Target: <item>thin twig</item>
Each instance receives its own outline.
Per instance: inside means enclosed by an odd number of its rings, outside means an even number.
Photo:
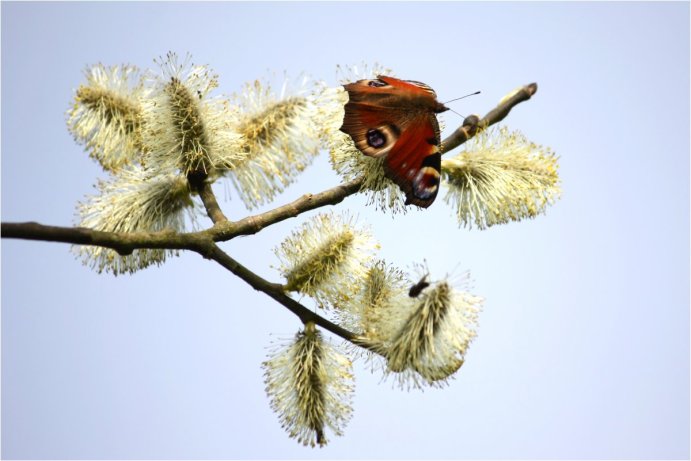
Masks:
[[[257,233],[264,228],[290,218],[296,217],[304,212],[325,206],[338,204],[347,197],[359,191],[362,185],[363,179],[354,179],[317,194],[306,194],[292,202],[261,214],[247,217],[235,222],[224,223],[215,227],[213,237],[217,241],[226,241],[234,237],[242,235],[249,235]]]
[[[206,209],[208,215],[215,224],[229,221],[222,211],[212,190],[211,184],[205,181],[199,190],[200,197]]]
[[[333,323],[304,306],[287,295],[283,290],[283,285],[272,283],[264,279],[238,262],[214,244],[207,257],[215,261],[243,280],[255,289],[266,294],[287,308],[297,316],[303,323],[312,322],[348,341],[354,344],[360,345],[355,334]]]
[[[198,192],[207,212],[207,214],[214,224],[228,222],[227,218],[222,211],[217,201],[212,189],[211,184],[208,180],[208,175],[204,172],[193,172],[187,176],[189,184],[193,191]]]

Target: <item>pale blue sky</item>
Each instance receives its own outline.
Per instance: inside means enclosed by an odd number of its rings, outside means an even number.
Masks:
[[[190,253],[132,276],[97,275],[81,265],[63,244],[2,240],[2,458],[689,458],[689,3],[682,3],[148,3],[2,3],[2,220],[72,225],[76,202],[91,192],[100,170],[72,139],[65,126],[65,113],[86,65],[131,63],[146,68],[167,51],[188,52],[220,74],[220,93],[229,93],[269,71],[310,74],[336,85],[336,66],[376,61],[394,69],[398,76],[426,82],[445,100],[480,89],[482,94],[453,105],[459,113],[484,113],[512,88],[535,80],[540,85],[536,98],[516,108],[505,122],[535,142],[553,147],[559,156],[564,197],[543,216],[482,231],[459,229],[442,199],[427,210],[392,219],[364,206],[365,199],[352,196],[337,208],[351,210],[373,226],[385,258],[405,268],[426,258],[434,274],[470,269],[475,293],[486,298],[478,335],[459,374],[447,389],[402,393],[358,365],[355,413],[344,435],[323,449],[306,449],[287,437],[265,398],[260,365],[273,338],[290,336],[300,327],[296,317],[212,263]],[[224,245],[234,257],[271,280],[278,281],[272,248],[301,221],[301,217]],[[277,200],[279,204],[338,183],[323,153],[301,179]],[[237,199],[221,203],[232,218],[246,214]],[[451,130],[461,119],[447,112],[443,118]]]

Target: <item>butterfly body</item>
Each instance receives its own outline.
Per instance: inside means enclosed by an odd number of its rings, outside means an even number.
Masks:
[[[436,115],[449,109],[437,101],[435,92],[428,86],[421,82],[403,80],[379,75],[377,79],[357,81],[343,86],[350,96],[345,108],[345,115],[341,130],[351,136],[355,145],[363,154],[373,157],[384,157],[384,171],[386,176],[399,186],[406,196],[406,204],[413,204],[425,208],[432,204],[438,192],[441,166],[440,132]]]

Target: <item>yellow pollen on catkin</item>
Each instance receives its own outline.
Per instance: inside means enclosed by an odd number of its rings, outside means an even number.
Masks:
[[[114,94],[110,91],[104,89],[85,86],[80,86],[76,93],[75,100],[76,104],[82,104],[91,110],[98,111],[102,114],[106,123],[119,123],[123,131],[128,134],[136,133],[139,125],[139,108],[125,98]]]
[[[304,223],[282,242],[274,251],[281,261],[280,272],[286,278],[286,291],[297,291],[313,298],[321,308],[342,306],[360,289],[362,281],[366,276],[369,264],[373,257],[373,252],[378,246],[367,227],[354,226],[354,219],[346,214],[338,215],[331,213],[323,213],[313,217]]]
[[[243,135],[250,149],[256,149],[271,143],[273,139],[283,133],[299,110],[305,108],[306,104],[303,98],[294,97],[271,104],[259,114],[250,117],[241,124],[236,130]]]
[[[171,119],[177,129],[178,137],[178,143],[183,154],[183,164],[179,166],[186,174],[195,171],[208,172],[210,166],[207,151],[208,141],[203,119],[200,113],[199,102],[199,97],[191,93],[187,87],[176,78],[172,78],[170,83],[166,86],[165,91],[169,96],[171,111]]]
[[[266,391],[271,401],[271,407],[278,416],[282,426],[290,436],[305,446],[325,446],[328,442],[326,435],[327,429],[335,435],[340,436],[352,413],[353,376],[352,371],[352,362],[325,339],[315,327],[313,323],[307,323],[304,330],[299,332],[290,343],[275,350],[263,364]]]
[[[67,126],[77,142],[84,144],[91,157],[98,161],[105,170],[115,172],[127,165],[141,162],[141,155],[144,150],[141,126],[141,101],[147,92],[142,85],[140,75],[137,69],[131,66],[118,66],[108,67],[98,64],[87,69],[86,76],[87,82],[81,85],[75,92],[71,108],[67,114]]]
[[[315,250],[312,256],[296,267],[287,275],[287,289],[291,291],[309,291],[313,286],[317,286],[332,274],[334,270],[347,258],[347,252],[351,247],[354,240],[354,234],[350,231],[346,231],[333,237],[321,247]]]
[[[561,193],[559,182],[557,158],[550,149],[529,142],[524,136],[517,132],[510,132],[503,126],[501,129],[491,129],[479,134],[466,145],[466,151],[453,158],[442,160],[442,174],[448,187],[445,201],[455,208],[459,224],[482,229],[498,224],[534,217],[542,212],[559,198]]]

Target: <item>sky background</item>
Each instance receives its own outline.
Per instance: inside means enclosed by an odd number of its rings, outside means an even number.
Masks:
[[[429,209],[391,218],[365,206],[364,197],[349,197],[336,210],[349,210],[371,226],[382,246],[381,256],[403,268],[426,259],[434,277],[470,270],[474,293],[486,299],[477,336],[460,371],[447,388],[405,392],[356,363],[355,413],[344,434],[322,449],[304,448],[286,435],[268,405],[260,366],[272,341],[293,335],[300,326],[293,314],[211,262],[189,253],[131,276],[98,275],[79,263],[64,244],[2,240],[2,458],[194,458],[689,458],[689,3],[128,3],[15,3],[2,1],[2,220],[73,226],[75,207],[103,174],[66,130],[65,113],[87,65],[131,63],[145,69],[170,50],[210,66],[220,75],[219,93],[233,93],[245,82],[274,72],[305,73],[337,85],[336,65],[380,62],[403,77],[432,85],[442,102],[480,89],[483,93],[452,105],[460,114],[485,113],[513,88],[534,81],[540,86],[535,98],[515,108],[504,123],[539,144],[550,146],[560,157],[563,197],[542,216],[481,231],[460,228],[442,199]],[[222,245],[231,255],[271,281],[280,281],[272,249],[311,213]],[[324,152],[297,182],[276,200],[277,205],[338,184]],[[220,201],[228,216],[241,217],[248,213],[238,200]],[[449,134],[462,120],[449,111],[442,116]]]

